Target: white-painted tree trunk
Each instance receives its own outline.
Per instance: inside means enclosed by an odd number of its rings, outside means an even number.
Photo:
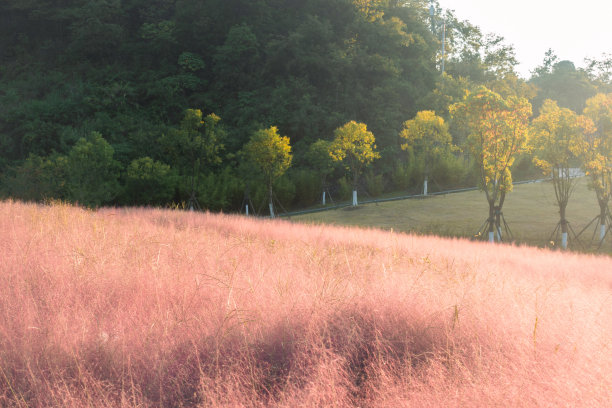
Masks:
[[[322,198],[322,205],[324,205],[325,207],[326,203],[326,193],[327,192],[323,191]]]
[[[271,218],[275,218],[274,210],[273,205],[270,201],[269,206],[270,216]]]
[[[490,243],[494,243],[495,241],[495,233],[491,231],[489,233],[489,241]]]
[[[428,194],[428,182],[427,177],[424,181],[423,194],[425,196],[429,195]]]
[[[246,216],[249,216],[249,206],[250,205],[246,204]]]
[[[358,206],[357,191],[355,190],[353,190],[352,206]]]
[[[562,241],[561,243],[562,249],[567,249],[568,241],[568,234],[567,232],[563,232],[562,235]]]
[[[601,243],[604,239],[606,234],[606,224],[601,224],[600,227],[600,241]]]
[[[497,233],[497,238],[498,242],[501,242],[502,240],[502,234],[501,227],[497,227],[496,229]]]

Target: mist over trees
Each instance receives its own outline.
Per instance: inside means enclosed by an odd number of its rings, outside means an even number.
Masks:
[[[528,98],[536,115],[545,98],[556,100],[559,106],[581,112],[594,94],[611,92],[609,59],[589,60],[583,69],[568,61],[558,61],[551,50],[528,82],[518,77],[514,68],[517,64],[513,47],[496,35],[489,35],[435,5],[432,19],[427,1],[419,0],[66,0],[61,2],[6,0],[0,4],[0,194],[30,200],[57,198],[88,205],[167,205],[197,201],[204,209],[239,211],[246,192],[260,209],[268,205],[270,189],[286,208],[315,204],[324,190],[347,199],[354,187],[354,176],[342,166],[313,169],[312,144],[333,141],[334,130],[352,121],[365,124],[372,134],[381,157],[363,171],[361,184],[371,195],[400,190],[419,191],[426,172],[434,187],[478,183],[467,148],[429,166],[418,153],[402,151],[402,125],[423,110],[433,111],[448,124],[453,144],[464,148],[470,131],[450,118],[448,106],[462,101],[466,92],[484,86],[503,97]],[[294,157],[289,169],[273,181],[250,167],[240,153],[257,131],[273,127],[290,139]],[[201,129],[215,128],[214,136],[205,132],[185,141],[185,116],[196,111],[213,122]],[[446,21],[445,44],[441,44],[441,20]],[[195,154],[180,156],[181,148]],[[526,174],[534,167],[523,165]]]

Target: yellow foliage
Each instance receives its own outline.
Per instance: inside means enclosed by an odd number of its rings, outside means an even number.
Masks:
[[[512,180],[511,167],[517,154],[527,150],[529,117],[531,116],[531,105],[526,99],[513,96],[504,99],[498,94],[484,87],[480,87],[474,92],[468,92],[462,102],[452,105],[449,109],[453,118],[463,121],[469,130],[468,141],[468,146],[480,170],[481,176],[481,186],[487,193],[489,199],[495,201],[501,194],[512,190]]]
[[[380,153],[376,152],[375,138],[372,132],[368,131],[366,124],[351,121],[334,131],[335,137],[330,147],[330,155],[334,161],[347,162],[347,166],[353,175],[355,183],[357,178],[361,172],[362,168],[380,157]]]

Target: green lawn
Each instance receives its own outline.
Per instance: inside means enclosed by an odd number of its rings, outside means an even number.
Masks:
[[[309,223],[320,223],[382,228],[398,231],[450,236],[473,237],[488,217],[488,205],[483,192],[477,191],[460,193],[375,204],[363,205],[357,208],[347,208],[317,213],[291,217],[292,220]],[[505,218],[517,241],[523,243],[540,246],[546,245],[559,220],[558,210],[552,184],[548,182],[518,185],[507,197],[503,210]],[[577,234],[599,213],[595,193],[587,187],[587,178],[580,178],[577,183],[569,204],[567,214],[568,220]],[[588,242],[593,234],[594,225],[582,235]]]

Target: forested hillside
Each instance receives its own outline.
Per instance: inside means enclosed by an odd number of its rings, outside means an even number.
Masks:
[[[168,205],[196,198],[203,208],[238,210],[248,190],[257,208],[267,199],[268,182],[242,149],[256,131],[277,126],[278,134],[290,138],[292,159],[290,169],[273,180],[275,194],[286,207],[312,205],[327,180],[339,197],[349,193],[350,176],[337,164],[330,165],[326,180],[311,146],[318,140],[332,141],[335,129],[352,120],[365,124],[376,139],[376,150],[382,156],[363,171],[363,188],[373,194],[414,187],[423,170],[422,158],[401,149],[400,132],[403,123],[428,108],[448,120],[448,106],[462,98],[466,90],[483,84],[503,95],[519,95],[541,104],[544,98],[554,97],[562,105],[581,110],[587,98],[610,88],[604,62],[593,61],[587,69],[576,69],[572,63],[561,64],[551,52],[529,84],[516,77],[514,50],[499,37],[483,35],[477,28],[436,7],[431,18],[427,0],[61,0],[3,0],[0,6],[0,188],[3,195],[30,200],[63,199],[87,205]],[[469,165],[455,152],[430,171],[438,184],[474,184]],[[446,18],[445,73],[441,74],[441,19]],[[460,126],[451,124],[451,133],[458,146],[464,138]]]

